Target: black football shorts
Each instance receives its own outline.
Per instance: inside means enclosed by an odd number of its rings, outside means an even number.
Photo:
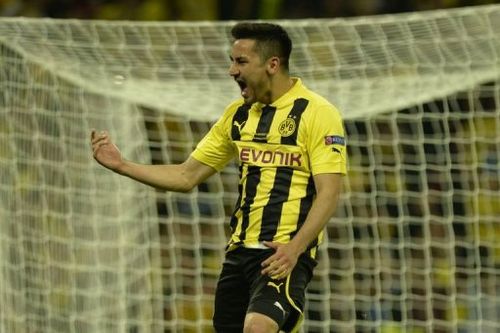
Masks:
[[[275,280],[266,275],[261,274],[261,263],[275,251],[271,249],[253,249],[240,247],[227,253],[217,287],[215,299],[214,324],[215,330],[220,333],[238,333],[243,332],[244,319],[248,312],[255,312],[263,314],[273,319],[283,331],[288,332],[300,324],[303,318],[303,312],[305,301],[305,290],[311,279],[316,262],[309,254],[305,253],[300,256],[296,265],[292,272],[287,278]]]

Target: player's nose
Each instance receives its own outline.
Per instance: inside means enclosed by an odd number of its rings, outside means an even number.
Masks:
[[[236,77],[239,73],[238,69],[237,68],[234,63],[231,63],[228,70],[228,74],[233,77]]]

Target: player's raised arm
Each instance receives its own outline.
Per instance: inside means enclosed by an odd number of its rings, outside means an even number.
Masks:
[[[125,160],[116,146],[111,140],[107,131],[97,132],[94,129],[91,133],[91,143],[94,157],[96,161],[105,167],[117,173],[131,178],[145,184],[155,187],[171,191],[184,192],[190,191],[191,189],[216,172],[213,168],[202,163],[191,157],[181,164],[163,165],[150,165],[140,164]]]
[[[103,131],[98,133],[96,130],[91,130],[91,144],[93,152],[93,155],[97,162],[98,162],[105,167],[113,171],[118,172],[124,163],[121,153],[115,144],[112,143],[107,132]]]

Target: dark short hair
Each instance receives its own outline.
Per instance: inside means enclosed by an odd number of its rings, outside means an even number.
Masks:
[[[259,22],[242,22],[236,24],[231,31],[233,38],[238,39],[250,39],[256,41],[256,47],[255,51],[260,55],[261,59],[266,60],[274,56],[278,56],[287,71],[289,67],[289,60],[292,48],[292,42],[288,34],[284,28],[279,25],[275,24]]]

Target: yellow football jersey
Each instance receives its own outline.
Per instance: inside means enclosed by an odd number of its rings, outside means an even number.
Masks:
[[[324,98],[306,88],[298,78],[294,78],[295,83],[291,89],[272,104],[268,105],[257,103],[246,105],[241,98],[229,105],[222,116],[200,142],[192,154],[193,158],[220,171],[232,158],[237,158],[239,162],[240,179],[239,184],[239,196],[230,224],[232,233],[228,245],[229,249],[239,246],[260,247],[263,240],[287,243],[296,234],[304,222],[312,204],[315,194],[313,176],[322,173],[336,173],[345,174],[347,161],[345,134],[341,116],[337,109]],[[320,242],[322,234],[310,246],[313,250]]]

